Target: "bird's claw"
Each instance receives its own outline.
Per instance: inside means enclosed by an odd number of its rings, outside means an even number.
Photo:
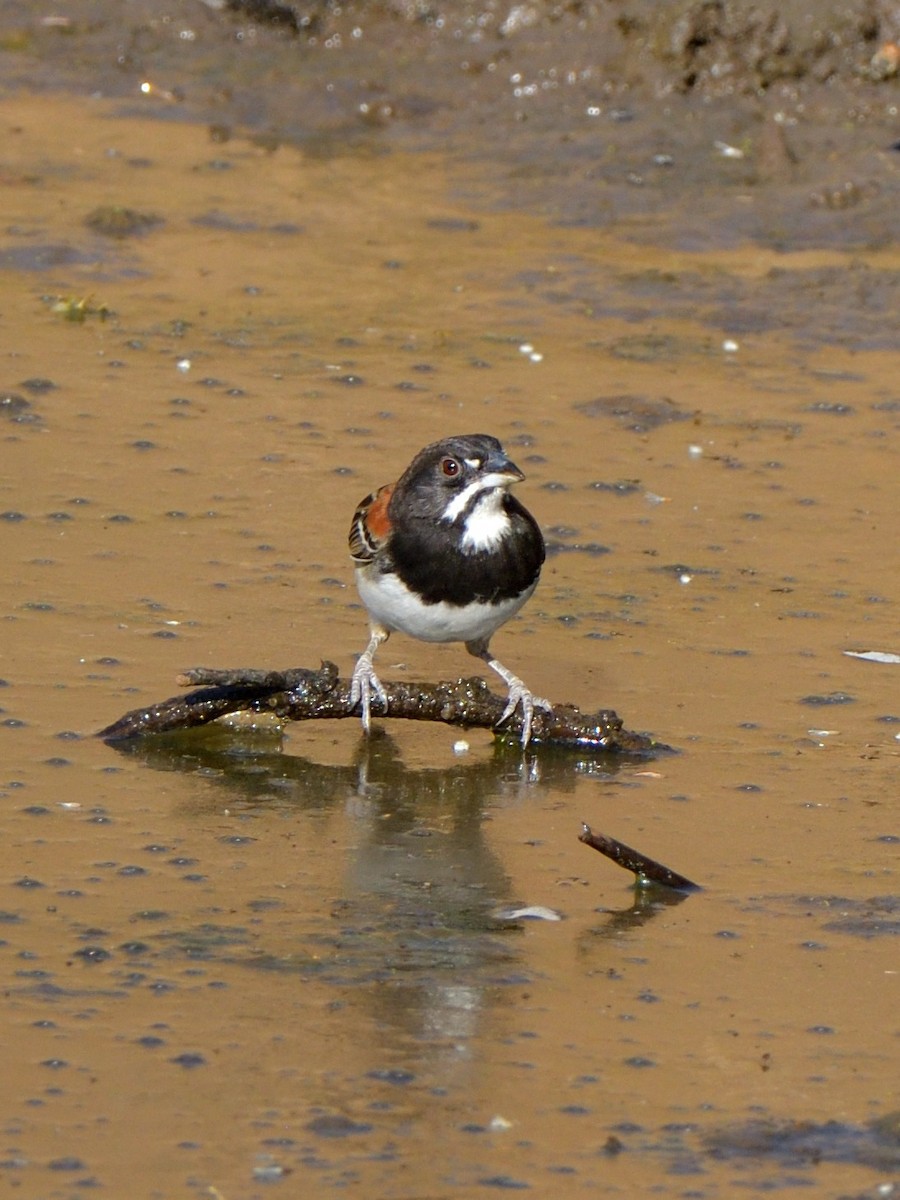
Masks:
[[[507,703],[497,725],[502,725],[521,705],[522,715],[522,728],[521,741],[523,749],[527,747],[531,739],[531,733],[535,708],[540,708],[552,712],[553,707],[548,700],[534,695],[520,679],[513,677],[508,684],[509,689]]]
[[[367,735],[370,731],[370,722],[371,701],[373,693],[380,702],[384,713],[388,712],[388,700],[386,690],[374,671],[371,657],[364,653],[359,659],[352,674],[350,692],[350,705],[351,711],[360,705],[363,728]]]

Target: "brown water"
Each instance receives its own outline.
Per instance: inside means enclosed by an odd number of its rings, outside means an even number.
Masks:
[[[817,280],[847,271],[846,330],[866,320],[869,282],[897,273],[898,251],[676,254],[650,244],[639,219],[604,234],[492,208],[490,176],[435,155],[308,156],[238,140],[216,145],[204,129],[125,118],[104,105],[20,98],[3,100],[2,378],[19,419],[2,419],[2,842],[0,955],[4,1056],[0,1178],[21,1197],[344,1194],[413,1200],[529,1189],[533,1194],[721,1197],[777,1191],[875,1195],[900,1184],[898,1053],[897,665],[847,658],[845,649],[899,651],[897,543],[899,392],[891,349],[817,319]],[[366,748],[353,721],[256,736],[234,732],[118,752],[89,736],[125,710],[173,693],[176,672],[190,665],[313,666],[326,656],[347,670],[367,637],[345,550],[353,505],[437,435],[477,430],[500,436],[528,477],[519,494],[541,521],[553,550],[538,595],[494,647],[541,694],[591,707],[607,705],[682,753],[630,766],[509,753],[477,734],[459,757],[451,731],[391,725]],[[700,881],[705,890],[675,905],[633,894],[629,877],[576,841],[582,819]],[[473,669],[460,647],[423,647],[397,637],[382,652],[383,674],[437,679]],[[85,227],[85,216],[108,203],[164,218],[141,238],[108,239]],[[783,330],[745,319],[781,294],[806,295]],[[496,912],[517,903],[553,907],[565,920],[502,922]],[[51,307],[60,295],[110,312],[72,323]]]

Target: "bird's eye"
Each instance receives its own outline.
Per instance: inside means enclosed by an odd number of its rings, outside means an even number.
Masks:
[[[442,472],[447,478],[455,478],[459,473],[461,468],[459,462],[454,458],[448,456],[443,458],[440,465]]]

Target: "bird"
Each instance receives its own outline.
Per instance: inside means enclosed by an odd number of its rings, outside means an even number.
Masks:
[[[354,512],[348,538],[358,591],[369,617],[370,638],[353,671],[350,694],[351,712],[359,706],[364,732],[369,733],[373,695],[387,714],[389,698],[372,665],[377,649],[395,631],[431,643],[464,642],[467,652],[485,662],[508,686],[507,703],[498,725],[521,707],[523,748],[530,742],[535,708],[552,709],[548,701],[534,695],[519,677],[492,656],[489,646],[492,635],[518,612],[536,589],[545,556],[544,540],[535,518],[508,490],[525,477],[494,436],[483,434],[449,436],[422,448],[395,483],[386,484],[364,498]]]

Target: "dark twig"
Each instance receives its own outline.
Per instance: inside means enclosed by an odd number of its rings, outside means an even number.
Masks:
[[[319,671],[301,668],[282,671],[194,668],[179,676],[178,683],[197,689],[129,712],[97,734],[108,742],[188,729],[239,711],[271,714],[283,721],[356,718],[359,712],[349,704],[350,681],[340,678],[335,664],[324,661]],[[437,722],[468,728],[495,728],[505,706],[505,700],[491,692],[482,678],[474,677],[444,683],[396,682],[386,684],[389,718]],[[550,712],[536,710],[531,743],[586,751],[643,755],[670,749],[647,736],[624,729],[621,719],[611,709],[585,715],[572,705],[558,705]],[[518,739],[521,734],[521,717],[515,712],[498,732]]]
[[[638,884],[652,883],[683,891],[699,890],[700,886],[663,865],[618,841],[605,835],[594,833],[587,824],[583,823],[579,840],[612,860],[625,869],[634,873]]]

